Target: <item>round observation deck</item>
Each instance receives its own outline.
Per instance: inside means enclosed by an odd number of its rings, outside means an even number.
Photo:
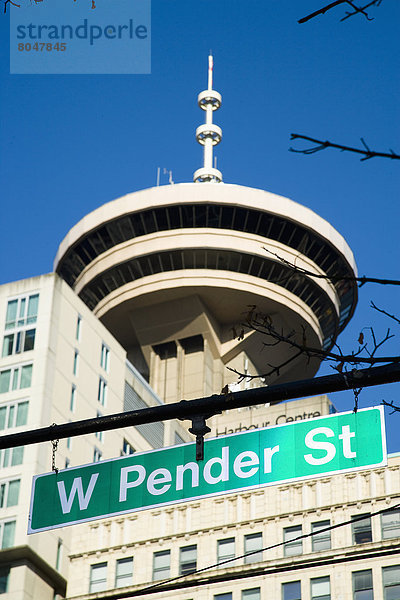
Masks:
[[[356,269],[352,252],[340,234],[326,221],[310,210],[286,198],[261,190],[230,184],[186,183],[153,188],[129,194],[104,205],[86,216],[72,228],[60,245],[55,261],[54,269],[105,324],[125,348],[138,341],[134,312],[171,303],[176,306],[187,297],[196,295],[207,309],[209,316],[222,332],[240,324],[249,305],[257,305],[257,310],[271,316],[283,332],[307,332],[308,345],[329,349],[352,315],[357,301],[357,286],[350,280],[330,280],[329,278],[354,276]],[[316,372],[319,363],[315,360],[308,362],[302,356],[281,372],[275,380],[283,381],[311,376]],[[276,362],[261,351],[261,342],[249,346],[251,358],[262,373],[262,362]],[[284,260],[323,278],[315,278],[286,266]]]

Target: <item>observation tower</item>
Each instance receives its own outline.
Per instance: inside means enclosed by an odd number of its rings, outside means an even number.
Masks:
[[[205,113],[205,123],[196,129],[196,139],[204,147],[204,165],[194,172],[192,183],[158,186],[129,194],[105,204],[87,215],[70,230],[58,248],[54,269],[76,292],[125,348],[129,359],[140,371],[163,400],[169,402],[218,393],[226,383],[234,382],[236,377],[226,366],[251,375],[265,372],[266,364],[283,365],[266,383],[284,382],[314,376],[320,361],[301,355],[284,366],[294,352],[284,344],[263,348],[264,337],[246,328],[243,336],[237,335],[250,306],[270,316],[276,329],[285,334],[295,332],[299,341],[306,330],[308,346],[329,349],[353,314],[357,301],[357,287],[352,281],[328,279],[335,276],[352,277],[356,271],[353,254],[342,236],[325,220],[309,209],[289,199],[266,191],[222,182],[222,174],[213,164],[213,149],[222,139],[222,129],[213,123],[213,116],[221,105],[221,95],[213,89],[213,58],[209,56],[208,88],[198,95],[198,105]],[[307,271],[324,277],[315,278],[301,272],[295,272],[275,255]]]

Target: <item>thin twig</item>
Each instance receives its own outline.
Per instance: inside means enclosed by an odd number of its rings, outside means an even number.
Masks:
[[[396,316],[389,313],[383,309],[381,309],[375,305],[373,301],[371,301],[371,307],[375,310],[383,314],[393,320],[399,324],[400,324],[400,319],[396,317]]]
[[[382,152],[371,150],[368,146],[363,138],[360,138],[364,148],[357,148],[334,143],[327,140],[325,141],[300,134],[292,133],[290,138],[291,140],[302,139],[318,145],[302,150],[291,147],[288,149],[293,152],[305,154],[312,154],[327,148],[329,147],[338,149],[342,151],[348,151],[362,155],[361,162],[372,158],[380,157],[400,160],[400,155],[394,152],[391,148],[389,152]]]
[[[299,267],[272,251],[265,247],[262,247],[265,251],[274,256],[281,262],[290,268],[294,271],[304,275],[318,279],[323,279],[335,283],[343,281],[351,281],[359,283],[360,287],[367,283],[374,283],[382,285],[391,285],[400,286],[400,280],[385,279],[369,277],[364,276],[360,277],[343,275],[336,275],[330,276],[323,274],[318,274],[301,267]]]
[[[298,23],[302,24],[320,15],[324,14],[328,11],[337,6],[343,4],[348,4],[352,7],[354,12],[350,13],[346,10],[346,15],[340,20],[343,21],[350,17],[360,13],[364,15],[369,21],[374,19],[368,16],[366,9],[374,5],[379,6],[383,0],[372,0],[367,4],[363,6],[357,6],[350,0],[335,0],[335,1],[308,15],[298,20]]]

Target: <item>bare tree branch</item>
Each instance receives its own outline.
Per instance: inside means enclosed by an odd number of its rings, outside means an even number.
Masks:
[[[368,277],[364,276],[360,277],[341,275],[327,276],[329,275],[315,273],[306,269],[299,267],[263,246],[265,251],[274,256],[281,262],[294,271],[316,279],[324,279],[333,283],[333,284],[342,281],[351,281],[359,283],[360,287],[367,283],[374,283],[382,285],[391,285],[400,286],[400,280],[385,279]]]
[[[396,412],[400,412],[400,407],[395,405],[394,405],[393,401],[389,402],[382,400],[381,404],[388,407],[392,408],[392,411],[388,414],[392,414]]]
[[[372,300],[371,303],[371,307],[375,310],[383,314],[392,319],[399,324],[400,324],[400,319],[384,310],[376,306]]]
[[[16,7],[20,7],[20,4],[17,4],[15,3],[11,0],[4,0],[4,14],[6,14],[7,10],[7,4],[9,3]]]
[[[350,12],[346,11],[346,15],[340,20],[343,21],[352,16],[356,14],[363,14],[369,21],[374,19],[370,17],[366,11],[366,9],[372,6],[379,6],[383,0],[372,0],[368,3],[363,6],[357,6],[350,0],[335,0],[335,1],[308,15],[298,20],[298,23],[302,24],[320,15],[325,13],[335,7],[342,4],[347,4],[352,7],[354,12]]]
[[[400,160],[400,155],[396,153],[390,148],[390,152],[379,152],[370,149],[363,138],[360,138],[363,145],[364,145],[364,149],[360,148],[356,148],[335,143],[328,141],[319,140],[311,137],[300,134],[292,133],[290,138],[291,140],[298,139],[309,141],[318,145],[302,150],[291,147],[288,149],[293,152],[305,154],[312,154],[327,148],[329,147],[338,149],[342,151],[347,151],[360,154],[362,155],[361,162],[375,157],[380,157]]]
[[[343,21],[356,14],[360,13],[364,15],[368,21],[374,20],[374,18],[369,16],[365,11],[369,7],[374,5],[378,6],[381,4],[382,0],[372,0],[367,4],[362,7],[358,7],[353,4],[352,2],[348,1],[347,3],[353,7],[354,11],[353,13],[346,11],[346,15],[339,21]]]

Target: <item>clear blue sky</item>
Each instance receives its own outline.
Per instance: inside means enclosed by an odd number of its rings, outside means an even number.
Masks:
[[[204,116],[197,106],[197,93],[206,87],[207,54],[211,47],[214,55],[215,88],[223,94],[223,104],[215,120],[223,128],[224,140],[218,148],[218,163],[225,181],[264,189],[289,197],[322,215],[344,236],[354,252],[360,274],[399,279],[400,162],[381,159],[360,162],[356,155],[329,150],[310,156],[288,152],[291,131],[355,146],[362,135],[373,149],[400,151],[399,98],[400,93],[398,32],[400,23],[400,2],[385,0],[380,7],[370,9],[371,22],[359,15],[340,23],[345,10],[341,6],[301,26],[296,21],[324,4],[322,0],[247,0],[152,0],[152,70],[150,75],[9,75],[9,16],[0,14],[1,53],[0,58],[0,165],[2,218],[0,283],[51,271],[53,258],[64,235],[80,218],[103,203],[127,193],[155,185],[157,166],[172,169],[174,182],[191,181],[193,171],[201,165],[201,151],[193,135]],[[370,301],[400,316],[400,290],[369,285],[362,288],[357,313],[340,341],[345,352],[355,348],[360,328],[373,325],[379,337],[390,327],[398,335],[381,351],[399,355],[400,327],[368,309]],[[383,398],[400,404],[400,384],[364,390],[359,398],[362,406],[379,404]],[[389,451],[399,451],[400,413],[387,418]],[[340,410],[352,408],[352,392],[330,396]],[[319,374],[331,372],[325,365]]]

